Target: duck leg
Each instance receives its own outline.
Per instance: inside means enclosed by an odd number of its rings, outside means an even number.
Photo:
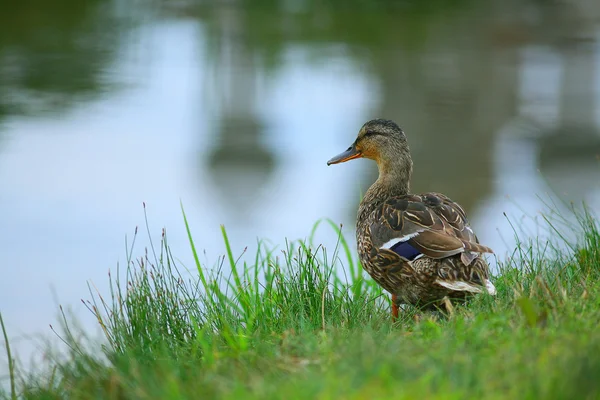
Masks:
[[[397,304],[397,296],[394,294],[393,293],[391,298],[392,304],[392,322],[396,322],[398,320],[399,316],[399,308]]]

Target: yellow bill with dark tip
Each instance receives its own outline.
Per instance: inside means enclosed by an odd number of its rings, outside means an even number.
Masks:
[[[353,145],[350,147],[345,151],[341,153],[330,159],[327,163],[328,166],[334,164],[345,162],[353,159],[362,157],[362,154],[357,150],[355,145]]]

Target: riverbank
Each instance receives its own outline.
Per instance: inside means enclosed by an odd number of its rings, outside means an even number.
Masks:
[[[51,399],[311,398],[332,399],[392,398],[397,399],[428,398],[451,399],[480,398],[560,399],[569,398],[595,398],[600,395],[600,333],[597,328],[600,317],[600,234],[596,219],[584,211],[576,214],[577,225],[550,218],[545,219],[557,238],[553,243],[521,242],[509,258],[499,263],[499,271],[493,281],[499,292],[495,298],[482,294],[465,306],[457,306],[446,319],[405,311],[398,323],[391,323],[388,297],[368,279],[363,279],[359,265],[342,236],[336,249],[324,249],[307,241],[286,243],[284,251],[261,248],[250,263],[237,262],[229,245],[226,232],[222,230],[228,253],[214,269],[200,263],[190,227],[188,233],[196,265],[183,267],[170,252],[166,233],[161,243],[136,260],[130,253],[130,263],[112,274],[110,294],[92,291],[87,304],[105,333],[106,342],[102,347],[85,344],[68,330],[63,337],[71,347],[69,357],[46,366],[47,374],[24,377],[13,368],[15,394],[22,398]],[[577,240],[561,239],[565,231],[576,232]],[[0,393],[0,397],[11,398],[11,392]]]

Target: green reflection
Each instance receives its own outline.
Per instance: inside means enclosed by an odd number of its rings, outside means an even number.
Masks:
[[[455,0],[403,1],[330,0],[326,2],[310,1],[254,0],[242,0],[235,3],[223,2],[210,2],[198,7],[189,6],[197,11],[208,30],[209,49],[218,53],[223,46],[223,14],[236,14],[236,28],[240,43],[253,51],[265,68],[272,70],[281,65],[282,58],[289,45],[299,44],[311,46],[314,61],[318,63],[329,56],[319,45],[335,43],[348,45],[349,54],[361,62],[379,48],[392,46],[397,49],[419,49],[426,41],[428,34],[428,24],[440,18],[444,19],[462,10],[472,4],[472,0]]]
[[[0,13],[0,95],[0,117],[15,114],[36,114],[44,112],[60,112],[78,101],[93,97],[110,87],[102,75],[113,58],[118,45],[120,27],[113,11],[112,2],[99,0],[25,0],[16,2],[5,2]]]

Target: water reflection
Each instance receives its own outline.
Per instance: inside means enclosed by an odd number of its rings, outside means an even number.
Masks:
[[[255,60],[252,52],[240,39],[243,34],[243,23],[241,10],[229,7],[219,7],[215,21],[219,46],[213,49],[208,63],[213,88],[219,88],[211,93],[213,127],[211,131],[216,137],[207,161],[210,169],[213,186],[218,190],[220,202],[223,206],[223,210],[228,210],[239,218],[241,222],[248,222],[249,212],[255,207],[259,207],[264,198],[260,196],[269,178],[273,174],[275,166],[275,156],[262,142],[266,127],[257,107],[259,98],[258,81],[260,69]]]
[[[360,195],[377,176],[374,164],[363,160],[335,168],[325,166],[326,160],[350,144],[363,121],[375,117],[395,118],[407,131],[415,162],[413,191],[442,191],[465,206],[482,241],[503,254],[514,242],[503,212],[516,216],[541,209],[537,195],[549,192],[576,201],[584,199],[600,207],[598,73],[600,5],[590,1],[550,2],[485,1],[362,3],[363,10],[311,2],[244,1],[207,3],[158,1],[141,4],[118,1],[60,1],[52,4],[31,0],[0,14],[0,139],[7,138],[0,148],[0,241],[10,279],[0,280],[0,307],[14,335],[43,331],[56,310],[48,286],[54,287],[61,302],[76,304],[78,298],[87,296],[84,280],[91,278],[102,291],[107,269],[123,258],[122,235],[144,222],[138,212],[142,201],[149,203],[152,227],[168,226],[174,254],[189,264],[190,260],[178,206],[182,199],[193,226],[198,247],[208,249],[204,264],[211,265],[223,251],[217,225],[226,223],[235,252],[265,237],[282,244],[284,237],[306,237],[316,219],[325,216],[343,224],[350,237]],[[323,233],[322,240],[327,246],[336,243],[331,234]]]
[[[94,0],[84,1],[60,0],[52,3],[40,1],[10,2],[3,5],[3,11],[0,15],[0,93],[0,117],[22,114],[34,115],[44,112],[60,112],[82,100],[97,97],[110,88],[104,76],[118,49],[120,27],[114,14],[104,1]]]

